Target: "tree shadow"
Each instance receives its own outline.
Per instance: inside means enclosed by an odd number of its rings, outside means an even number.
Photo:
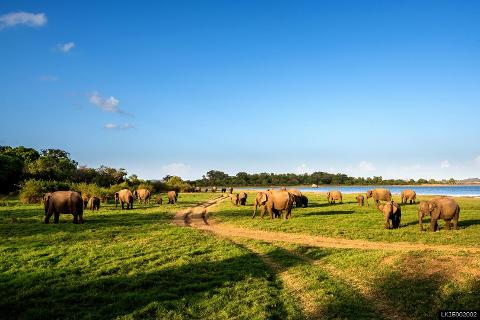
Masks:
[[[404,261],[395,270],[376,280],[374,284],[374,296],[384,297],[387,301],[386,302],[391,308],[412,318],[419,319],[432,319],[436,318],[439,311],[443,309],[453,310],[459,310],[463,309],[472,310],[478,310],[480,306],[480,280],[476,279],[473,284],[474,291],[468,286],[460,287],[455,279],[452,283],[451,274],[458,271],[449,268],[435,261],[421,262],[421,258],[409,257],[405,257]],[[446,286],[450,288],[445,292],[442,288]]]
[[[281,284],[277,281],[272,281],[272,274],[266,272],[263,262],[254,254],[248,253],[240,256],[219,261],[209,261],[189,264],[176,267],[169,267],[159,271],[138,273],[130,275],[100,274],[93,278],[84,276],[82,270],[52,270],[48,272],[41,270],[33,275],[20,272],[6,274],[2,276],[0,307],[3,319],[71,319],[75,318],[112,319],[134,312],[138,318],[150,317],[159,318],[195,318],[210,317],[220,312],[228,312],[232,318],[245,312],[245,305],[237,306],[239,301],[247,305],[255,306],[256,310],[266,313],[266,318],[283,319],[289,316],[281,296]],[[253,283],[250,279],[259,279],[267,288],[260,289],[261,296],[246,294],[244,287],[235,289],[236,282]],[[75,274],[66,282],[65,277],[69,271]],[[231,299],[218,299],[223,295],[227,296]],[[37,285],[41,283],[49,283],[49,285]],[[17,292],[22,292],[20,300]]]

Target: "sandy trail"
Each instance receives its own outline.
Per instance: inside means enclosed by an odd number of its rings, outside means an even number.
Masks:
[[[189,226],[215,234],[223,237],[230,238],[238,237],[263,241],[268,242],[283,242],[307,246],[327,248],[339,248],[369,250],[406,251],[431,250],[445,252],[457,252],[480,253],[480,248],[468,247],[461,247],[446,245],[432,245],[416,243],[398,242],[377,242],[362,240],[356,240],[319,236],[315,236],[306,234],[279,232],[259,230],[240,227],[238,226],[208,221],[208,209],[229,198],[222,195],[203,203],[178,212],[175,216],[174,223],[179,226]]]

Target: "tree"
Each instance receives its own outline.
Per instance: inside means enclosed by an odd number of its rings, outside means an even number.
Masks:
[[[6,193],[12,191],[16,189],[19,182],[21,181],[23,173],[23,163],[19,158],[0,153],[0,193]]]
[[[70,154],[68,152],[58,149],[46,149],[41,152],[40,157],[34,161],[27,164],[26,169],[27,175],[31,178],[42,180],[71,181],[74,180],[74,176],[77,168],[78,163],[70,158]]]
[[[24,163],[28,163],[32,162],[36,160],[40,157],[40,154],[34,149],[30,148],[26,148],[23,146],[21,146],[13,148],[9,146],[0,146],[0,153],[5,155],[14,156],[20,159]]]

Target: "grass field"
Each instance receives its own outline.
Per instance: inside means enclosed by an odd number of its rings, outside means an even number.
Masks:
[[[433,250],[393,251],[311,247],[292,243],[219,236],[193,228],[177,227],[171,223],[174,214],[180,210],[215,197],[211,194],[181,194],[177,205],[153,205],[128,211],[117,210],[111,205],[103,206],[99,212],[86,211],[84,225],[73,225],[71,216],[62,214],[58,225],[42,223],[43,209],[40,205],[22,205],[15,201],[5,201],[0,208],[0,314],[7,319],[220,319],[297,319],[310,318],[333,319],[432,319],[440,309],[480,309],[480,255],[460,251],[447,254]],[[480,199],[460,199],[460,231],[419,232],[416,222],[416,206],[402,206],[402,227],[398,230],[384,230],[381,214],[372,207],[357,207],[352,196],[347,196],[344,204],[328,205],[322,195],[309,195],[311,207],[294,209],[291,221],[251,219],[252,207],[236,207],[226,201],[211,209],[210,218],[220,223],[277,232],[297,233],[386,242],[406,241],[459,246],[477,247],[480,236]],[[248,204],[252,203],[254,193],[249,193]]]

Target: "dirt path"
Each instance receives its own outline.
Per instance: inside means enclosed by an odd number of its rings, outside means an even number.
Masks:
[[[445,245],[434,245],[400,242],[377,242],[362,240],[356,240],[292,233],[278,232],[250,229],[232,225],[212,222],[208,220],[208,212],[207,208],[211,207],[229,198],[223,195],[196,206],[188,208],[177,213],[174,219],[174,223],[179,226],[190,226],[228,238],[238,237],[269,242],[283,242],[307,246],[327,248],[340,248],[370,250],[405,251],[433,250],[444,252],[455,252],[480,253],[480,248],[464,247],[460,247]]]

